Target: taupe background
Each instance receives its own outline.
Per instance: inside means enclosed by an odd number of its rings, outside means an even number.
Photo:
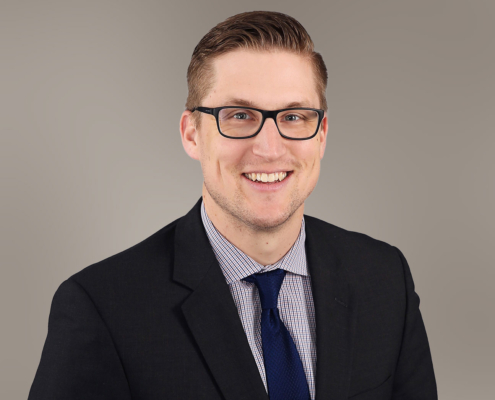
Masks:
[[[495,239],[495,133],[495,1],[470,0],[358,1],[346,0],[306,1],[93,1],[0,1],[0,166],[1,188],[0,231],[1,261],[0,399],[26,399],[32,383],[46,336],[50,302],[59,284],[78,270],[132,246],[187,212],[201,195],[202,174],[198,163],[188,158],[180,145],[179,120],[186,98],[186,69],[194,46],[210,28],[232,14],[257,9],[281,11],[297,18],[308,30],[328,66],[329,137],[318,186],[306,203],[306,213],[347,229],[362,232],[401,248],[411,267],[432,352],[440,399],[495,399],[495,296],[494,289]]]

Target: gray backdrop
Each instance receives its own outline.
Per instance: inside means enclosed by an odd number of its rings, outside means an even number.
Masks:
[[[0,399],[25,399],[35,374],[46,335],[50,302],[59,284],[78,270],[132,246],[187,212],[201,195],[202,176],[199,164],[187,157],[180,143],[179,120],[186,98],[186,70],[194,46],[211,27],[234,13],[258,9],[280,11],[296,17],[308,30],[329,68],[329,137],[319,183],[307,203],[305,212],[347,229],[362,232],[401,248],[411,266],[431,347],[440,399],[495,399],[494,239],[495,169],[495,4],[494,0],[324,1],[114,1],[0,1],[0,167],[1,191],[0,228],[1,264]]]

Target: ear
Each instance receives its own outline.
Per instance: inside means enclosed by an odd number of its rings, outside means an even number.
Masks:
[[[320,143],[320,160],[323,158],[325,151],[327,141],[328,123],[327,113],[325,111],[324,117],[321,122],[320,135],[319,133]]]
[[[198,144],[199,135],[194,122],[191,111],[185,110],[182,114],[180,121],[180,126],[181,138],[183,146],[187,154],[192,158],[199,161],[199,142]]]

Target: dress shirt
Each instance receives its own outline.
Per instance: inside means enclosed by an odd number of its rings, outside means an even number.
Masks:
[[[203,201],[201,209],[202,220],[210,243],[224,275],[235,303],[252,352],[267,392],[266,376],[263,358],[261,332],[261,307],[258,290],[254,283],[241,281],[246,277],[255,273],[266,272],[279,268],[287,271],[286,275],[279,292],[278,303],[280,318],[291,335],[301,359],[309,388],[311,399],[315,398],[316,343],[315,316],[310,277],[308,272],[305,245],[305,224],[303,216],[299,235],[292,247],[280,260],[271,265],[263,266],[244,253],[230,242],[216,229],[206,213]]]

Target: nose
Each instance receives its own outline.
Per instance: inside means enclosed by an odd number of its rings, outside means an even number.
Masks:
[[[263,158],[267,161],[275,160],[283,156],[287,151],[285,142],[289,139],[283,138],[280,134],[273,118],[266,118],[260,132],[254,137],[253,152],[254,154]]]

